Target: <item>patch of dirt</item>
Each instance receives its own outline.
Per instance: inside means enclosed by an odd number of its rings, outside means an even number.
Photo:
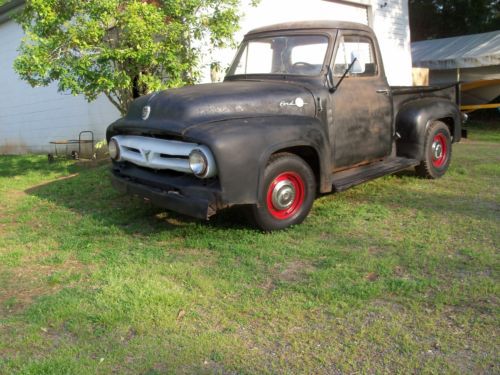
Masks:
[[[372,282],[376,281],[379,277],[375,272],[371,272],[366,275],[365,274],[365,279]]]
[[[305,278],[306,274],[313,272],[315,269],[311,262],[300,260],[299,260],[288,263],[286,267],[279,275],[279,280],[287,282],[297,282]]]
[[[6,235],[9,229],[9,228],[8,224],[2,223],[0,223],[0,236]],[[0,218],[3,218],[2,214],[0,211]],[[0,209],[1,210],[1,206]]]
[[[89,266],[83,264],[76,260],[70,259],[61,264],[55,265],[44,265],[37,263],[24,264],[8,270],[11,279],[0,290],[0,316],[5,312],[11,314],[21,312],[32,303],[35,298],[45,295],[54,294],[63,288],[69,286],[65,282],[50,285],[45,281],[48,277],[56,272],[64,271],[70,274],[78,272],[88,272]]]
[[[397,265],[393,268],[393,271],[394,275],[395,275],[402,279],[407,280],[411,279],[411,275],[408,272],[403,266]]]
[[[332,240],[334,237],[331,233],[323,232],[319,235],[319,238],[322,240],[329,241],[327,240]]]
[[[25,196],[26,195],[23,191],[15,190],[11,190],[6,192],[6,196],[10,201],[11,199],[15,200],[19,199]]]
[[[370,246],[368,249],[368,253],[371,255],[379,255],[384,253],[384,249],[383,249],[379,247],[374,246]]]
[[[302,281],[306,278],[308,274],[312,273],[316,268],[312,262],[303,260],[298,260],[287,263],[285,267],[283,268],[278,265],[270,272],[270,276],[261,284],[261,288],[265,290],[270,291],[274,290],[277,281],[289,283],[293,283]]]
[[[374,299],[374,300],[370,302],[370,305],[381,309],[385,309],[392,312],[390,313],[392,314],[396,314],[402,315],[406,314],[406,308],[401,304],[397,302],[388,299],[384,299],[378,298],[380,299]]]
[[[5,220],[3,219],[10,221],[7,223],[0,223],[0,235],[6,234],[7,232],[12,230],[17,224],[14,215],[7,213],[9,207],[4,203],[0,203],[0,219]],[[7,191],[2,198],[6,201],[10,202],[12,204],[27,195],[23,191],[13,190],[11,191]]]

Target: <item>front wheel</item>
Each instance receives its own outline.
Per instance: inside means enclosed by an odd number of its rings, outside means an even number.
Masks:
[[[260,187],[258,204],[250,207],[250,211],[251,217],[256,226],[265,231],[280,230],[288,227],[292,225],[301,223],[307,216],[311,209],[314,201],[316,190],[316,183],[314,174],[309,166],[304,160],[297,156],[292,154],[284,153],[273,155],[265,169],[263,182]]]
[[[421,164],[416,167],[417,174],[422,177],[432,179],[437,179],[444,175],[448,168],[451,160],[451,155],[452,151],[450,131],[446,124],[440,121],[434,121],[429,127],[426,133],[424,155],[424,160],[421,161]]]

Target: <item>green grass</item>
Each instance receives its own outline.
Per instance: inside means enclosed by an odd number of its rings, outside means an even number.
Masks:
[[[471,133],[470,139],[473,140],[483,141],[490,142],[500,142],[500,121],[495,121],[491,120],[487,122],[481,122],[476,120],[472,120],[467,123],[466,127]]]
[[[306,223],[283,232],[264,234],[248,228],[237,210],[226,211],[207,223],[171,214],[132,198],[121,196],[109,186],[107,166],[88,169],[66,161],[48,164],[43,156],[0,157],[0,373],[43,374],[81,374],[260,373],[499,373],[499,333],[500,161],[499,130],[470,126],[471,139],[455,146],[451,169],[444,178],[434,181],[419,179],[406,172],[376,180],[343,193],[318,198]]]

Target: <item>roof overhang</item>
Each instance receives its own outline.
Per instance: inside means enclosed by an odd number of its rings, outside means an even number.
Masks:
[[[412,43],[412,54],[414,67],[428,68],[434,70],[441,70],[467,68],[474,68],[500,65],[500,31],[440,39],[416,42]]]

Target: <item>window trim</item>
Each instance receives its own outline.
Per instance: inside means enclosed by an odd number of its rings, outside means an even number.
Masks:
[[[336,58],[339,51],[340,45],[345,37],[357,37],[364,38],[369,41],[370,45],[371,45],[374,61],[376,65],[376,74],[368,76],[348,75],[347,77],[351,78],[364,79],[372,79],[381,77],[381,67],[379,62],[380,60],[379,52],[373,39],[371,35],[362,31],[349,30],[345,31],[341,31],[337,37],[335,46],[330,64],[330,68],[333,73]],[[339,79],[339,76],[333,76],[334,79]]]

